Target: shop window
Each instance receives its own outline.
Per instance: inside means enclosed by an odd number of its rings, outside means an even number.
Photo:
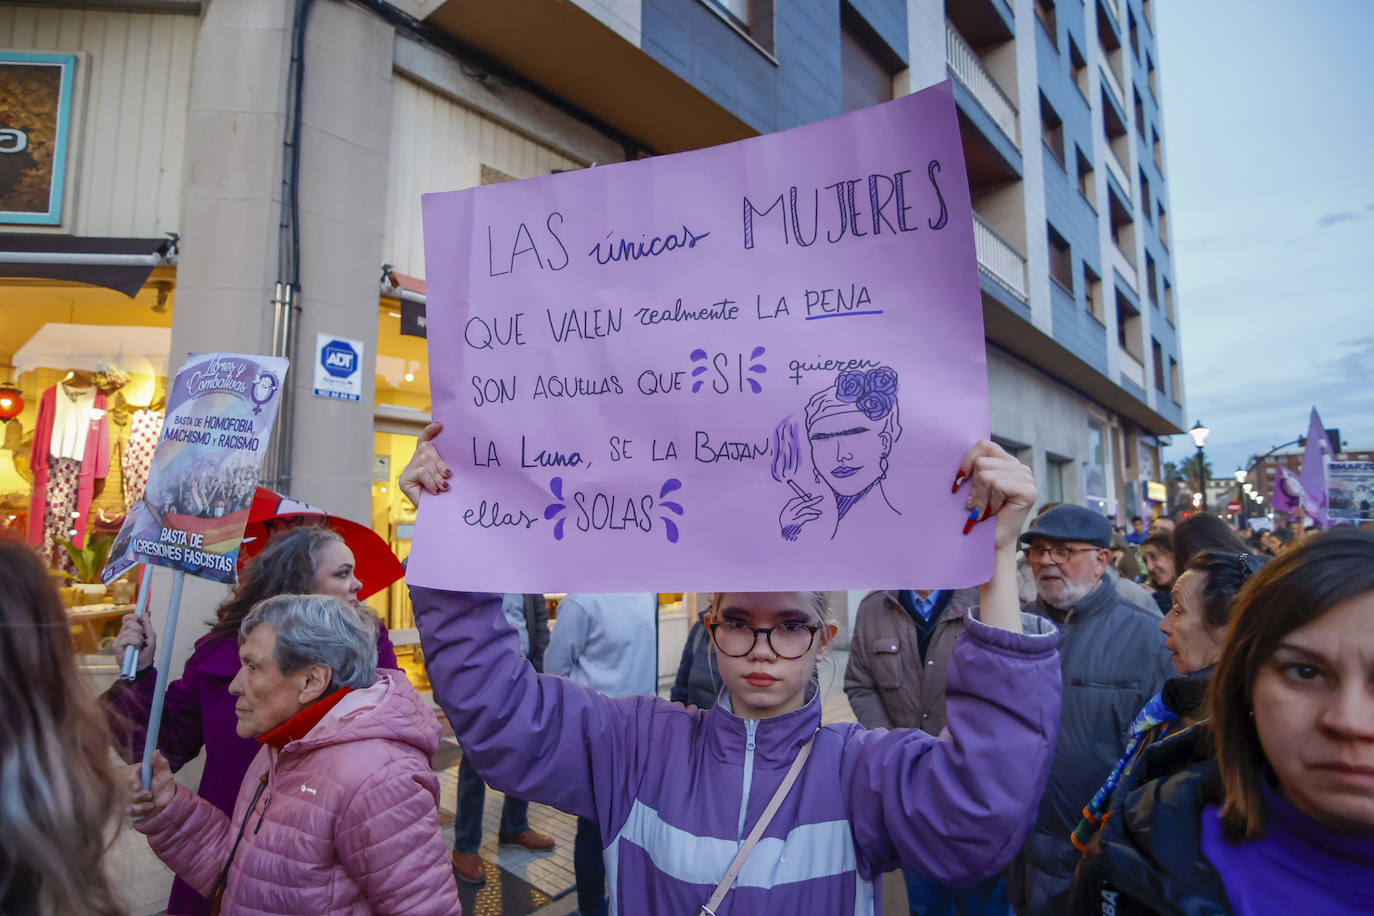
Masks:
[[[1047,454],[1045,497],[1044,502],[1061,503],[1066,501],[1067,486],[1069,470],[1071,463],[1069,459]]]
[[[161,430],[166,393],[175,272],[159,267],[133,298],[101,287],[32,280],[0,281],[0,384],[9,389],[0,450],[0,524],[35,547],[61,586],[63,599],[71,611],[73,645],[82,656],[102,652],[118,630],[120,617],[131,609],[135,585],[131,575],[107,588],[97,578],[105,555],[129,508],[143,497],[152,455]]]

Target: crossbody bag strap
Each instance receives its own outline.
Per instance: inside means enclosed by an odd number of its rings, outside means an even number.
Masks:
[[[715,911],[731,889],[745,862],[759,841],[798,777],[812,751],[815,738],[814,734],[802,747],[756,823],[734,857],[717,887],[700,912],[706,916],[715,916]]]

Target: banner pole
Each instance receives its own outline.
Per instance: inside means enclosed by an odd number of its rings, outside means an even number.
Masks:
[[[135,615],[140,618],[145,616],[150,593],[151,571],[145,563],[141,567],[136,602]],[[121,675],[123,679],[133,681],[137,675],[137,661],[140,650],[134,646],[127,646],[121,668]]]
[[[141,785],[144,790],[149,788],[151,779],[152,755],[157,749],[162,715],[167,687],[180,602],[186,573],[179,569],[174,571],[170,592],[167,618],[163,635],[164,640],[158,665],[153,699],[149,717],[141,768]]]

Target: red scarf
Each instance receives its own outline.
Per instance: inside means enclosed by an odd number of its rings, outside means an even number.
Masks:
[[[343,687],[309,705],[281,724],[256,738],[257,742],[280,750],[290,743],[306,736],[344,696],[352,692],[353,688]]]

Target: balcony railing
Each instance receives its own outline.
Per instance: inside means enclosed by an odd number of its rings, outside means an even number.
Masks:
[[[1131,291],[1139,295],[1139,286],[1135,261],[1132,253],[1129,254],[1113,241],[1112,247],[1112,261],[1115,269],[1127,283]]]
[[[1099,69],[1104,80],[1114,95],[1114,99],[1124,112],[1125,96],[1121,81],[1108,60],[1106,60],[1104,51],[1104,58]]]
[[[1018,114],[1017,109],[983,65],[977,54],[967,43],[952,24],[947,21],[946,30],[946,45],[948,66],[952,74],[974,97],[1016,148],[1020,149],[1017,125]]]
[[[1028,302],[1026,258],[979,215],[975,211],[973,215],[976,255],[980,268],[994,280],[1014,294],[1021,302]]]
[[[1104,157],[1110,174],[1116,179],[1121,191],[1125,194],[1128,202],[1133,199],[1133,187],[1127,176],[1126,168],[1119,160],[1112,146],[1109,142],[1106,146],[1106,153]]]
[[[1132,382],[1142,389],[1146,389],[1145,374],[1145,366],[1138,360],[1128,350],[1120,349],[1120,367],[1122,377]]]

